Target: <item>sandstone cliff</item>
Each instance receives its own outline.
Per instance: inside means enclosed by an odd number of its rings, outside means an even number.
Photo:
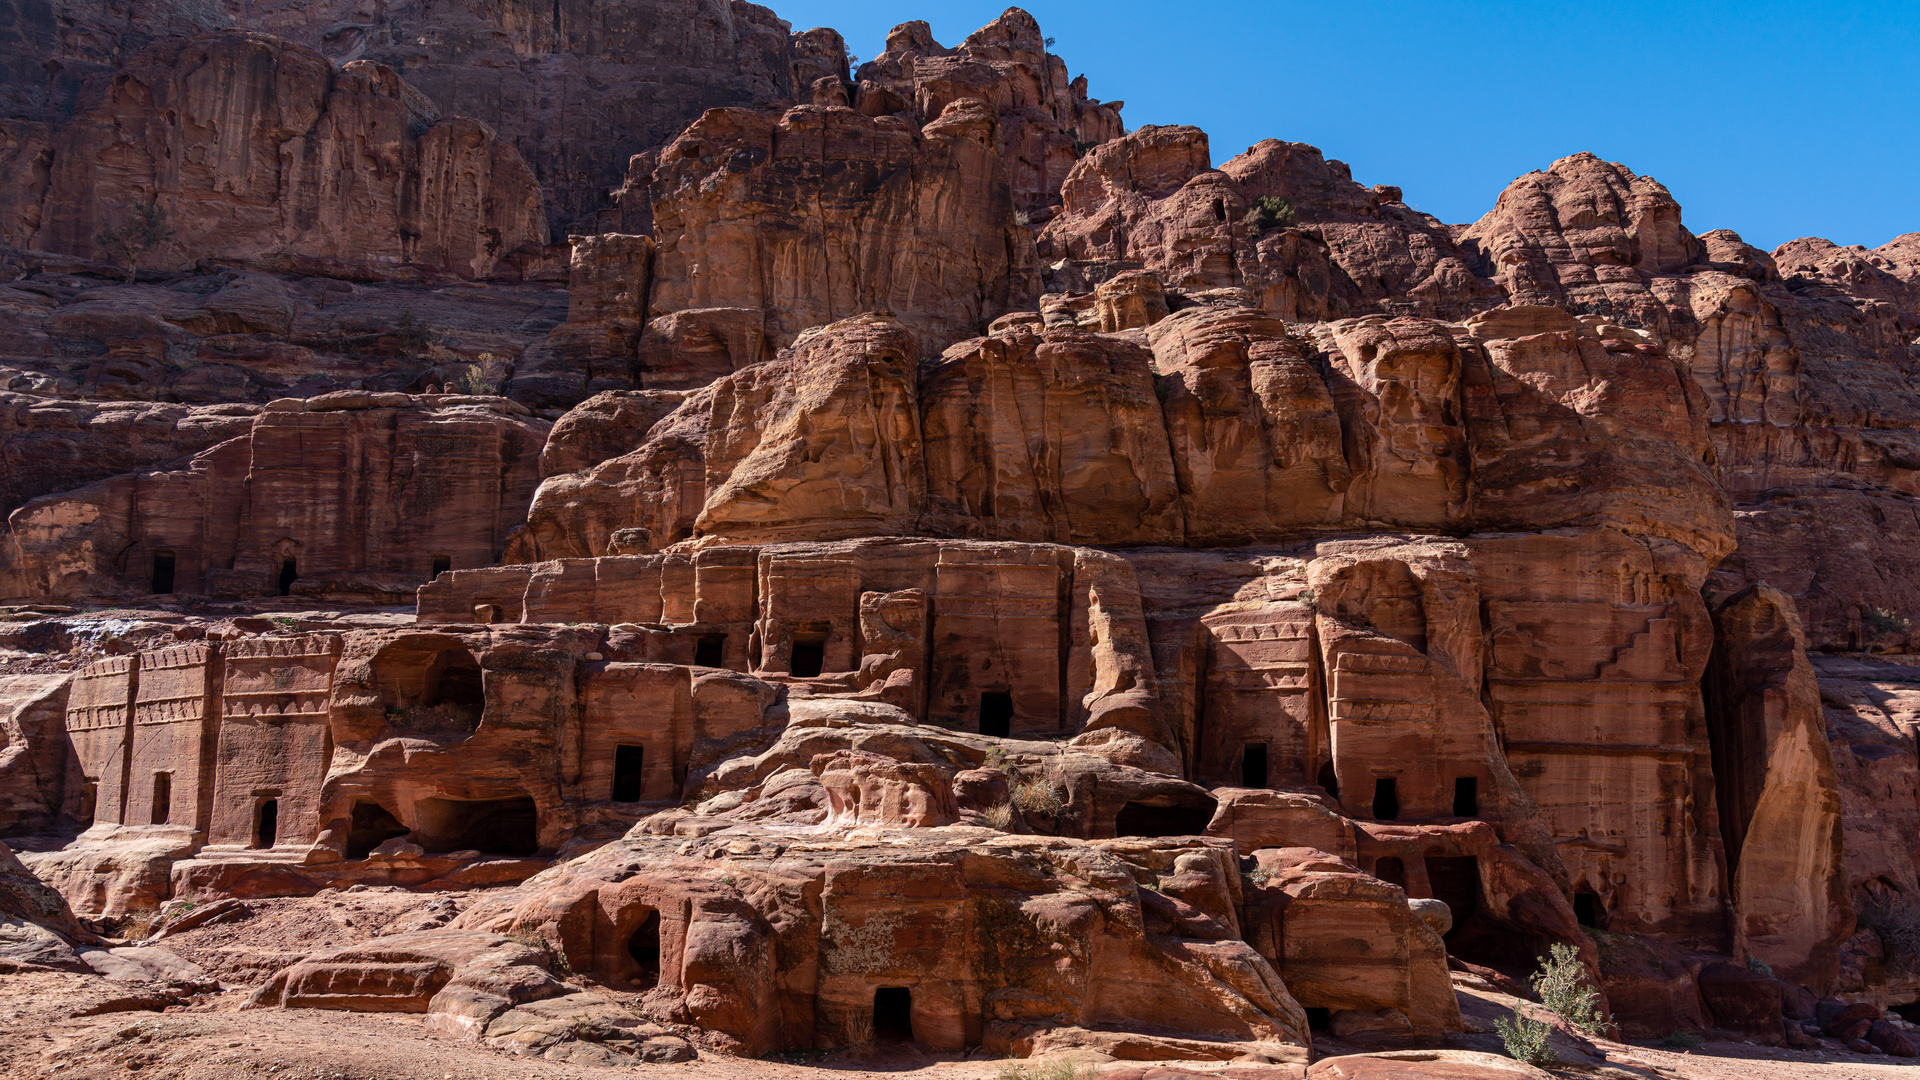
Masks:
[[[939,1050],[1256,1061],[1295,1077],[1324,1046],[1487,1046],[1483,996],[1568,946],[1630,1036],[1712,1026],[1762,1042],[1907,1037],[1880,1008],[1920,999],[1920,763],[1911,620],[1920,615],[1920,233],[1868,250],[1806,237],[1762,253],[1725,228],[1696,234],[1661,183],[1585,153],[1518,178],[1473,225],[1445,225],[1310,146],[1269,138],[1219,165],[1199,127],[1124,127],[1016,8],[949,49],[912,21],[854,71],[842,38],[737,0],[382,5],[258,3],[23,8],[0,52],[0,512],[0,828],[24,853],[5,873],[78,934],[46,887],[102,932],[173,933],[198,912],[244,938],[243,898],[336,897],[357,886],[473,895],[393,932],[247,963],[251,1008],[411,1010],[444,1035],[581,1066],[908,1041]],[[97,234],[151,204],[174,234],[130,269],[109,261]],[[10,919],[0,960],[79,955]]]
[[[128,58],[112,76],[89,80],[69,120],[19,134],[13,160],[44,162],[16,175],[0,217],[0,241],[79,256],[93,253],[99,232],[121,225],[138,206],[155,205],[166,213],[173,237],[145,258],[169,266],[207,256],[244,257],[272,253],[430,267],[473,277],[487,276],[502,259],[546,243],[547,225],[538,184],[518,154],[482,122],[442,115],[432,102],[385,65],[360,60],[338,69],[318,53],[267,35],[226,32],[160,41]]]

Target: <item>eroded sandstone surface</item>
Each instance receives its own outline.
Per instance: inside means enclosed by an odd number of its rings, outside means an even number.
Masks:
[[[290,1030],[324,1034],[385,1014],[443,1054],[588,1070],[685,1061],[748,1073],[767,1055],[835,1053],[839,1068],[1079,1054],[1121,1079],[1541,1075],[1503,1057],[1491,1020],[1538,1012],[1521,980],[1556,946],[1600,993],[1611,1027],[1551,1026],[1563,1063],[1653,1068],[1619,1041],[1693,1032],[1833,1055],[1913,1055],[1920,990],[1920,680],[1910,621],[1920,610],[1920,233],[1869,250],[1807,237],[1763,253],[1726,228],[1696,233],[1660,182],[1585,153],[1516,179],[1477,223],[1443,224],[1311,146],[1269,138],[1222,162],[1199,127],[1126,127],[1017,8],[950,48],[910,21],[858,65],[839,36],[746,3],[293,5],[77,4],[57,19],[26,10],[0,49],[0,513],[0,970],[86,1012],[280,1010]],[[156,213],[169,234],[129,260],[100,233]],[[135,1061],[107,1039],[70,1045],[84,1066]]]

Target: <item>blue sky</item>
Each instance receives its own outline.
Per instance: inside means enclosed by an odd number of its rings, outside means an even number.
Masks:
[[[1147,3],[1130,0],[1035,0],[1027,5],[1075,74],[1087,73],[1094,98],[1125,100],[1128,128],[1150,123],[1193,123],[1208,131],[1216,165],[1266,136],[1311,143],[1351,166],[1357,181],[1400,185],[1408,202],[1451,223],[1476,220],[1512,178],[1584,149],[1660,180],[1676,195],[1694,232],[1730,227],[1763,249],[1807,235],[1873,247],[1920,226],[1920,2],[1749,3],[1553,2],[1279,2]],[[798,29],[833,25],[861,58],[877,55],[892,24],[925,18],[941,43],[952,46],[1004,9],[1005,3],[962,0],[764,0]]]

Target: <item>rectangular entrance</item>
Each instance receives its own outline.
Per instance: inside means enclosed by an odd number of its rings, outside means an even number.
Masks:
[[[1010,691],[985,691],[980,694],[979,734],[1004,738],[1010,735],[1014,710]]]
[[[620,745],[616,747],[611,797],[615,802],[638,802],[643,797],[644,747],[635,745]]]

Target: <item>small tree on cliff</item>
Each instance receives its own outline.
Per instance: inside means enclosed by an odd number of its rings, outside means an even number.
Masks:
[[[1296,222],[1296,211],[1289,200],[1275,196],[1264,195],[1258,197],[1243,219],[1256,237],[1269,229],[1290,227]]]
[[[124,262],[127,268],[127,282],[133,284],[137,275],[137,260],[174,238],[175,232],[167,222],[167,212],[154,201],[144,205],[136,204],[131,208],[128,218],[120,224],[101,231],[95,238],[96,245],[114,262]]]

